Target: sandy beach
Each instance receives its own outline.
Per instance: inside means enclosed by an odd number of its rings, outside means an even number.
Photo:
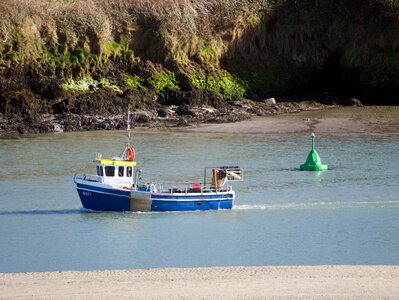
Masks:
[[[280,267],[240,267],[177,269],[123,270],[78,272],[73,271],[33,273],[0,274],[0,299],[7,299],[399,299],[399,267],[395,266],[282,266]]]
[[[185,130],[198,132],[232,133],[255,134],[284,134],[289,133],[296,134],[309,132],[313,132],[326,135],[370,135],[399,134],[399,107],[395,106],[367,106],[363,107],[342,107],[319,110],[314,110],[304,111],[296,113],[257,117],[237,123],[211,124],[207,124]]]

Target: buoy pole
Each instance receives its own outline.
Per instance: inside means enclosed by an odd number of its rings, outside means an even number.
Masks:
[[[311,136],[312,140],[312,151],[316,150],[315,149],[315,134],[312,132]]]

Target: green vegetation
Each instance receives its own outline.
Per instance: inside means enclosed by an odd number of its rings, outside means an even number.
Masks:
[[[117,84],[112,80],[106,78],[102,78],[99,83],[99,87],[110,89],[119,94],[122,94],[123,92]]]
[[[61,86],[64,90],[69,92],[76,93],[76,92],[83,93],[92,92],[98,89],[98,82],[94,80],[91,76],[87,76],[79,80],[69,79],[62,83]]]
[[[60,85],[64,91],[72,93],[88,93],[97,91],[100,88],[107,88],[112,90],[120,94],[124,92],[111,80],[103,78],[99,81],[94,80],[91,76],[86,76],[78,80],[69,79]]]
[[[124,74],[124,80],[126,85],[130,88],[135,91],[143,90],[147,89],[142,85],[142,83],[144,80],[140,77],[136,75]]]
[[[228,100],[234,100],[232,99],[242,98],[246,90],[246,87],[244,83],[237,78],[229,74],[228,74],[221,76],[219,83],[220,87],[219,91],[223,98],[224,98]]]
[[[204,63],[214,63],[217,61],[217,57],[215,49],[210,45],[211,44],[206,43],[205,47],[199,51],[199,55]]]
[[[148,80],[148,81],[151,85],[155,93],[160,96],[164,95],[165,91],[168,90],[174,90],[176,91],[180,89],[174,73],[169,71],[155,71]]]
[[[59,45],[59,47],[55,46],[50,47],[49,49],[45,48],[39,54],[43,61],[42,67],[48,71],[52,70],[52,73],[56,73],[57,68],[59,68],[65,72],[68,72],[68,70],[77,70],[81,76],[90,73],[90,68],[98,63],[98,55],[90,53],[81,48],[77,48],[71,51],[65,50],[65,45]]]
[[[227,72],[222,72],[222,75],[214,74],[198,75],[194,73],[187,75],[191,83],[195,88],[200,89],[209,90],[214,92],[226,100],[231,100],[241,98],[243,97],[246,90],[246,85],[243,81],[232,75]]]
[[[90,92],[102,87],[112,89],[119,94],[126,86],[135,91],[150,88],[160,97],[170,90],[186,90],[188,86],[192,88],[210,90],[227,100],[245,97],[260,97],[279,94],[304,86],[317,88],[317,79],[321,73],[326,74],[323,82],[340,82],[333,77],[346,78],[348,86],[352,86],[364,92],[382,90],[392,94],[399,93],[398,77],[399,71],[399,2],[395,0],[316,1],[312,0],[194,0],[147,1],[97,0],[86,1],[74,0],[2,0],[0,6],[0,79],[19,82],[22,88],[31,89],[28,79],[6,77],[24,73],[33,78],[40,78],[40,87],[47,86],[45,80],[57,81],[64,91]],[[183,74],[190,84],[183,84],[177,74]],[[11,84],[2,84],[0,88],[13,89]],[[92,78],[104,78],[97,81]]]
[[[128,44],[125,40],[123,43],[118,43],[114,41],[109,41],[104,44],[102,56],[103,60],[113,59],[114,60],[124,58],[129,60],[133,60],[134,58],[134,52],[133,50],[129,48]]]

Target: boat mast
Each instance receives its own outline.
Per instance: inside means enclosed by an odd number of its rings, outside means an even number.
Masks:
[[[127,144],[130,149],[130,142],[131,134],[130,119],[130,103],[128,106],[127,122],[127,126],[128,140],[128,144]]]

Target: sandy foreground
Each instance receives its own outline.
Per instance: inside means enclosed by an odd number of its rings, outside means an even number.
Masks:
[[[18,273],[0,274],[0,299],[7,299],[399,299],[399,266],[281,266],[279,267],[226,267],[182,269],[148,269],[76,272],[72,271],[35,273]]]
[[[369,106],[365,107],[342,107],[311,111],[304,111],[296,113],[258,117],[235,123],[213,124],[207,124],[185,130],[193,132],[235,133],[262,134],[284,134],[289,133],[293,134],[311,132],[327,135],[368,135],[373,134],[377,135],[394,134],[399,134],[399,106]]]

